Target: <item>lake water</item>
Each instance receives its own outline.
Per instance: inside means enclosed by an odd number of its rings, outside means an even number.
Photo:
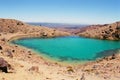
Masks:
[[[54,60],[54,59],[60,61],[88,61],[95,60],[102,57],[111,55],[115,52],[109,52],[109,50],[119,49],[120,49],[120,41],[115,41],[101,40],[86,38],[79,37],[75,36],[70,36],[72,37],[64,37],[48,38],[26,38],[12,41],[12,43],[24,46],[25,47],[29,48],[40,53],[40,54],[50,58]],[[118,50],[114,50],[116,51]],[[107,52],[104,52],[105,51]]]

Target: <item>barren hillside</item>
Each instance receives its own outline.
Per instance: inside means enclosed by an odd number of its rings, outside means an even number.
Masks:
[[[80,36],[88,37],[93,38],[103,39],[114,40],[120,40],[120,22],[114,22],[116,23],[102,25],[92,25],[88,27],[90,28],[86,28],[83,32],[76,33]]]

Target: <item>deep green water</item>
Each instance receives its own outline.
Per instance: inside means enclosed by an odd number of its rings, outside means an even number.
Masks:
[[[95,59],[100,58],[102,57],[111,55],[116,51],[118,50],[116,50],[111,52],[110,53],[109,50],[120,49],[120,41],[115,41],[101,40],[85,38],[77,37],[58,37],[56,38],[26,38],[13,41],[12,42],[12,43],[24,46],[25,47],[29,48],[35,51],[40,52],[40,54],[44,55],[51,58],[52,59],[54,59],[60,61],[82,61],[97,60]],[[106,52],[107,50],[108,52]]]

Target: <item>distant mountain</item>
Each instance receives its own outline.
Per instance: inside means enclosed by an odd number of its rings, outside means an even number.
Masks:
[[[105,24],[101,25],[100,24],[96,25],[85,25],[71,24],[65,24],[61,23],[63,24],[57,23],[30,23],[28,24],[43,26],[50,27],[56,29],[60,31],[68,32],[74,35],[76,35],[85,37],[96,38],[101,39],[116,40],[120,40],[120,21],[118,22],[113,23],[109,24]]]
[[[85,24],[72,24],[58,23],[37,23],[29,22],[28,24],[32,25],[43,26],[44,26],[56,29],[61,31],[68,32],[74,34],[78,33],[76,32],[81,32],[81,28],[84,28],[89,25]]]
[[[75,28],[89,26],[86,24],[72,24],[60,23],[43,23],[39,22],[39,23],[32,22],[28,22],[28,24],[32,25],[43,26],[55,28],[57,27],[58,29],[58,27],[71,28]]]

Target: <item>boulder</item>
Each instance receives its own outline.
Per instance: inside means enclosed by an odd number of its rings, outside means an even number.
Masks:
[[[5,55],[11,58],[13,58],[13,55],[11,51],[9,50],[7,50]]]
[[[2,46],[0,46],[0,50],[2,50]]]
[[[117,57],[114,53],[111,57],[111,59],[116,59]]]
[[[118,39],[120,39],[120,34],[117,30],[116,32],[112,34],[112,36]]]
[[[6,61],[2,58],[0,58],[0,70],[3,72],[8,73],[8,67],[10,66],[7,61]]]
[[[21,22],[17,22],[17,25],[23,25],[25,24]]]
[[[47,37],[47,33],[42,31],[41,33],[40,33],[42,37]]]
[[[67,67],[67,72],[72,73],[74,72],[73,68],[70,66]]]
[[[13,54],[15,51],[16,50],[12,50]]]
[[[120,30],[120,26],[119,26],[115,28],[118,30]]]
[[[29,69],[27,70],[30,71],[39,72],[39,67],[37,66],[33,66]]]
[[[6,39],[4,38],[2,38],[1,41],[6,41]]]

